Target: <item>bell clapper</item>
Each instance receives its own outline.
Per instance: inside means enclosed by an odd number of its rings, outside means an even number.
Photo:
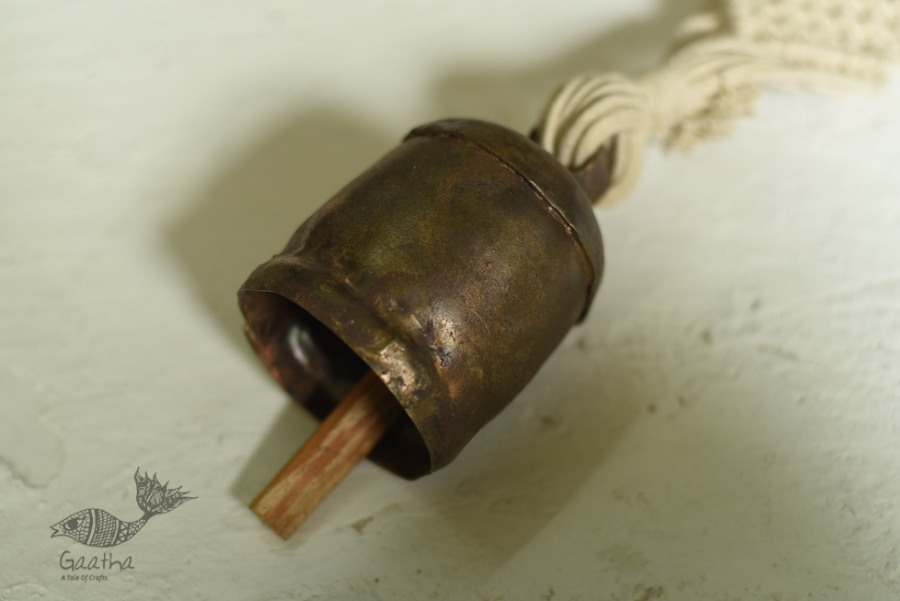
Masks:
[[[251,509],[282,538],[288,539],[313,511],[350,472],[377,444],[394,421],[399,417],[401,410],[395,398],[374,372],[368,371],[300,449],[283,467],[251,504]]]

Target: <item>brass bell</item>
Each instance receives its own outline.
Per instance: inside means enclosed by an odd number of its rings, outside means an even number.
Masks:
[[[414,479],[448,464],[483,425],[500,412],[529,381],[572,326],[585,317],[603,274],[603,254],[599,228],[582,182],[531,140],[502,126],[471,120],[443,120],[414,129],[401,144],[345,187],[301,225],[282,252],[257,268],[239,290],[239,303],[245,317],[247,335],[260,357],[286,390],[322,419],[331,412],[368,370],[377,375],[401,410],[373,451],[372,458],[401,476]]]

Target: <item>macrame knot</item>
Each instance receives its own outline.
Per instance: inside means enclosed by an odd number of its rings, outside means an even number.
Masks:
[[[900,0],[725,0],[718,5],[719,10],[693,16],[681,29],[681,45],[663,66],[635,80],[616,73],[583,75],[572,80],[553,93],[537,128],[536,136],[545,149],[573,171],[579,171],[601,152],[611,162],[610,185],[598,203],[606,207],[622,199],[637,181],[647,141],[656,140],[665,146],[685,150],[699,141],[725,135],[737,118],[752,114],[758,90],[762,85],[830,92],[857,91],[881,80],[888,66],[900,57]]]
[[[726,134],[735,118],[751,114],[758,80],[776,67],[763,53],[746,48],[735,40],[693,45],[674,55],[665,66],[634,81],[619,74],[588,75],[574,79],[553,94],[538,129],[541,144],[571,170],[580,169],[602,149],[614,149],[610,186],[599,202],[604,206],[609,206],[620,200],[631,190],[639,175],[647,142],[652,139],[668,147],[687,150],[698,141]]]
[[[733,39],[694,44],[673,55],[665,67],[644,77],[642,81],[652,102],[651,117],[655,122],[654,135],[665,147],[688,151],[699,141],[722,136],[728,132],[735,119],[752,114],[759,84],[779,69],[777,61],[759,49]]]

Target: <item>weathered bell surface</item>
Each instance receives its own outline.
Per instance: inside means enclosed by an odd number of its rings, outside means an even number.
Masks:
[[[283,252],[257,268],[238,292],[249,338],[263,361],[288,392],[321,417],[340,401],[368,366],[383,379],[405,412],[376,449],[373,458],[405,477],[416,477],[442,467],[455,457],[472,436],[514,398],[574,324],[585,315],[599,283],[603,262],[600,232],[587,197],[571,174],[548,154],[525,137],[497,125],[474,121],[441,121],[415,129],[404,142],[344,188],[300,226]]]

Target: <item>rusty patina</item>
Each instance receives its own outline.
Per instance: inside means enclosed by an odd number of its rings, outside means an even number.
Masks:
[[[273,374],[289,393],[321,417],[340,401],[368,367],[381,377],[402,407],[405,415],[390,429],[372,457],[402,476],[415,478],[448,464],[479,429],[515,397],[575,323],[584,318],[601,279],[603,258],[599,228],[584,190],[573,175],[529,139],[500,126],[471,120],[447,120],[416,128],[401,144],[337,194],[300,226],[282,253],[258,267],[238,292],[248,338]],[[609,170],[590,174],[595,187]]]

